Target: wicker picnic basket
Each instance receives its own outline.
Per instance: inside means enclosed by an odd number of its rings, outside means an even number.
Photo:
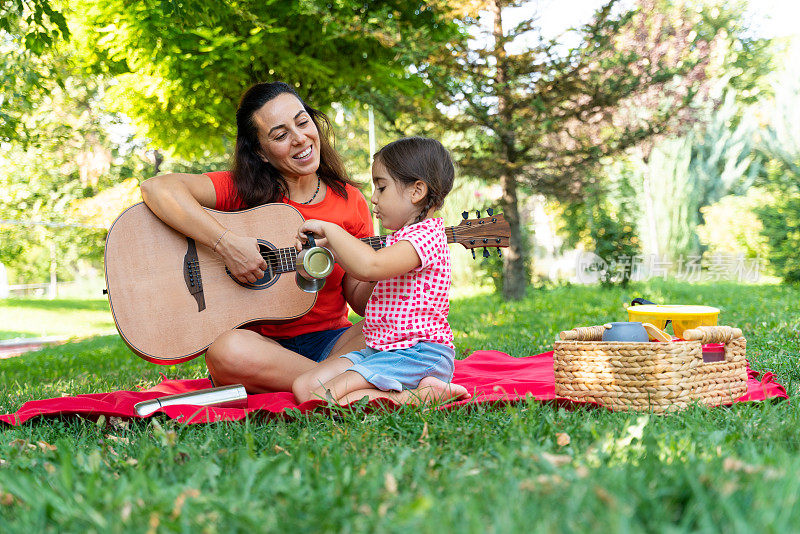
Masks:
[[[740,329],[726,326],[703,326],[683,332],[687,341],[661,342],[600,342],[604,326],[594,326],[573,329],[560,334],[562,340],[554,344],[555,396],[577,401],[598,403],[614,410],[652,411],[658,413],[682,409],[693,403],[716,405],[729,402],[745,394],[747,387],[746,341]],[[724,360],[704,362],[703,345],[707,343],[724,343]]]

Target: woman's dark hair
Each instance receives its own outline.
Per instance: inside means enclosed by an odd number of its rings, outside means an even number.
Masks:
[[[439,141],[433,139],[420,137],[409,137],[400,139],[388,144],[379,150],[374,156],[375,161],[379,160],[386,168],[392,178],[403,185],[410,185],[419,180],[423,181],[428,187],[428,193],[416,222],[422,221],[431,208],[440,208],[443,204],[445,198],[452,188],[455,174],[454,166],[450,154]]]
[[[309,115],[319,131],[320,155],[320,165],[317,173],[322,182],[341,196],[347,197],[345,184],[355,185],[348,177],[344,166],[332,143],[332,132],[329,119],[321,112],[307,105],[290,86],[283,82],[277,81],[269,83],[259,83],[252,86],[242,96],[236,115],[237,129],[237,137],[232,166],[234,184],[246,207],[253,207],[272,202],[279,202],[283,196],[288,196],[288,187],[285,180],[274,166],[262,160],[260,153],[261,147],[258,136],[258,128],[252,116],[267,103],[281,94],[287,93],[296,97]]]

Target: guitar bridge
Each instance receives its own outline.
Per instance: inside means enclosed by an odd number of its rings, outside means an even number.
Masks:
[[[202,284],[202,280],[199,265],[199,260],[197,254],[196,244],[193,239],[187,238],[188,245],[186,254],[183,261],[183,272],[186,285],[191,295],[193,295],[198,305],[198,312],[202,311],[206,308]]]

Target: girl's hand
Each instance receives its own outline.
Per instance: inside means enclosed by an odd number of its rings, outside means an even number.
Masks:
[[[313,234],[316,246],[324,247],[328,245],[328,241],[326,235],[326,227],[329,223],[318,220],[311,219],[304,222],[298,230],[295,246],[298,252],[301,251],[303,246],[307,243],[308,239],[306,234]]]
[[[228,231],[216,246],[216,252],[221,255],[225,264],[233,276],[242,283],[253,283],[262,278],[267,267],[267,263],[261,254],[256,237],[241,236]]]

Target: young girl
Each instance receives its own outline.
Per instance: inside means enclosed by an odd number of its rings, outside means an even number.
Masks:
[[[384,147],[375,155],[372,170],[374,189],[371,199],[374,214],[387,229],[397,231],[387,237],[386,247],[376,251],[335,224],[317,220],[308,220],[300,228],[296,245],[299,251],[308,233],[314,234],[317,245],[329,248],[345,271],[358,280],[377,281],[366,308],[363,330],[367,348],[326,360],[294,381],[292,388],[297,401],[332,398],[339,404],[346,404],[362,398],[388,398],[400,403],[430,402],[454,398],[469,398],[465,387],[449,383],[454,371],[453,334],[447,321],[451,268],[449,251],[442,218],[433,218],[434,211],[440,207],[453,185],[454,169],[449,153],[437,140],[413,137],[398,140]]]

